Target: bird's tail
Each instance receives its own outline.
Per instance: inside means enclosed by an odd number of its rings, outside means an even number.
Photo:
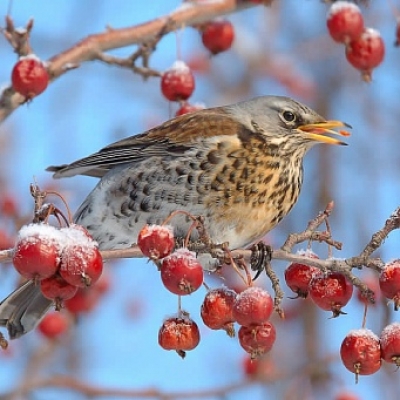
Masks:
[[[5,299],[0,304],[0,326],[6,327],[8,331],[10,339],[15,339],[34,329],[51,306],[53,302],[45,297],[41,294],[39,286],[35,285],[33,281],[28,281],[13,292]]]

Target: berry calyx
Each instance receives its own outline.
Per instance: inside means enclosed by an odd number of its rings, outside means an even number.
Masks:
[[[163,258],[167,256],[171,253],[175,246],[175,242],[173,230],[172,226],[150,225],[145,225],[141,230],[138,236],[137,243],[139,247],[143,254],[153,260],[157,260]]]
[[[14,249],[13,262],[15,268],[21,275],[28,279],[42,279],[47,278],[55,274],[59,266],[60,260],[60,244],[62,241],[62,235],[55,227],[45,224],[31,224],[22,227],[19,233],[16,245]]]
[[[380,336],[381,345],[382,359],[389,363],[394,363],[398,367],[400,367],[400,323],[394,322],[384,328]]]
[[[233,324],[235,320],[233,316],[233,306],[237,296],[236,292],[225,287],[210,290],[206,295],[201,307],[201,316],[205,325],[211,329],[215,330],[224,329],[229,336],[233,337],[235,333]]]
[[[327,25],[330,36],[337,42],[343,43],[347,43],[358,38],[362,33],[364,29],[364,21],[360,9],[356,4],[345,1],[336,1],[329,9],[327,17]]]
[[[201,265],[196,257],[196,254],[184,248],[180,248],[168,256],[163,259],[160,269],[162,282],[167,289],[173,293],[179,295],[187,295],[197,290],[203,284],[203,270]]]
[[[207,23],[202,26],[202,34],[201,34],[203,45],[214,55],[220,53],[229,49],[232,45],[235,35],[234,28],[231,22],[225,19],[221,19],[219,20],[211,21]]]
[[[273,302],[271,297],[268,292],[259,287],[253,286],[246,289],[239,294],[236,299],[233,306],[233,317],[240,325],[247,326],[258,324],[262,324],[270,318],[273,310]]]
[[[342,361],[345,367],[356,375],[356,383],[358,380],[358,375],[369,375],[379,371],[381,364],[381,349],[379,339],[374,333],[367,329],[357,329],[359,330],[354,330],[348,333],[341,345],[340,354]]]
[[[361,71],[363,80],[367,82],[371,81],[372,70],[378,66],[384,60],[385,50],[384,42],[380,34],[377,30],[370,28],[366,28],[362,34],[356,39],[349,42],[346,48],[346,58],[353,67]]]
[[[26,97],[27,99],[31,99],[44,91],[48,85],[49,77],[46,69],[42,61],[34,55],[28,55],[20,58],[13,68],[11,77],[12,85],[15,91]]]
[[[56,311],[46,314],[39,324],[38,327],[39,331],[46,337],[50,339],[54,339],[60,336],[68,330],[69,324],[68,318],[65,314]]]
[[[185,356],[187,351],[194,349],[198,344],[200,340],[200,333],[197,324],[187,315],[183,313],[177,317],[174,317],[166,319],[159,330],[158,337],[158,342],[160,346],[166,350],[175,350],[183,359]]]
[[[267,321],[259,325],[241,326],[238,332],[239,343],[246,352],[250,354],[251,359],[255,359],[271,350],[272,347],[276,339],[276,331],[274,326],[271,322]]]
[[[297,297],[306,298],[308,295],[309,288],[309,284],[312,278],[315,273],[319,273],[320,269],[305,264],[295,263],[291,263],[286,269],[284,274],[286,283],[289,288],[295,293],[297,294]],[[316,259],[319,257],[315,253],[310,250],[297,253],[300,255],[305,256]]]
[[[379,286],[383,295],[387,298],[393,300],[394,304],[394,308],[397,312],[400,306],[400,259],[398,259],[386,264],[383,270],[380,275],[379,280]]]
[[[353,292],[353,286],[342,273],[336,272],[330,272],[326,274],[321,272],[314,275],[310,282],[309,291],[311,299],[313,300],[315,304],[324,310],[333,312],[332,318],[334,318],[344,313],[340,310],[347,304],[351,297]]]
[[[189,67],[182,61],[176,61],[169,69],[164,72],[161,78],[161,90],[163,94],[168,100],[172,101],[176,101],[187,100],[192,94],[194,90],[195,86],[195,82],[194,77]]]

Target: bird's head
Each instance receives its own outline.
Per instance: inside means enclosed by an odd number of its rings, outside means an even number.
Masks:
[[[351,128],[351,126],[341,121],[335,120],[327,120],[308,107],[287,97],[275,96],[262,96],[249,101],[236,104],[231,107],[232,114],[245,124],[247,128],[256,133],[267,142],[280,146],[281,149],[302,148],[306,151],[318,142],[339,145],[345,145],[347,144],[331,135],[347,137],[351,134],[346,130],[333,130],[339,128]]]

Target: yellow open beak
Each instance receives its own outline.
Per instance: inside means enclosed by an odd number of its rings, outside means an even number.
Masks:
[[[335,138],[326,135],[329,134],[338,135],[347,137],[351,134],[345,130],[340,130],[336,131],[331,128],[335,128],[342,127],[351,128],[350,125],[341,121],[332,121],[327,121],[310,124],[302,125],[297,128],[304,132],[305,132],[310,139],[321,142],[330,144],[343,145],[347,145],[347,144]]]

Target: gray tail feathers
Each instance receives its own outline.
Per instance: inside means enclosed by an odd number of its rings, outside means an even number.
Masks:
[[[10,339],[15,339],[34,329],[51,306],[53,302],[45,297],[41,294],[39,286],[35,285],[33,281],[28,281],[13,292],[5,299],[0,304],[0,326],[6,327],[8,331]]]

